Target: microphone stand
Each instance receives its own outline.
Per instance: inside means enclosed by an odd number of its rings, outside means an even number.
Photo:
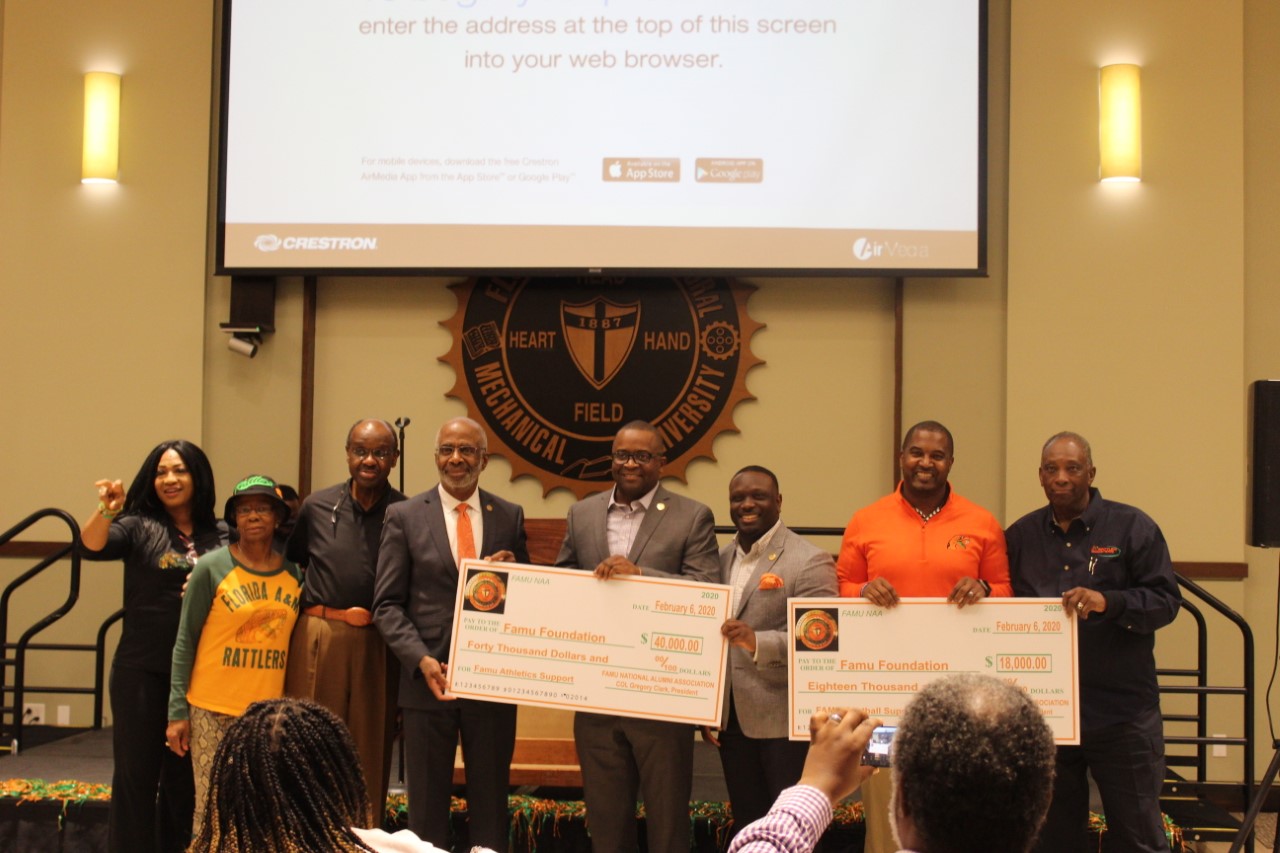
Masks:
[[[409,417],[401,416],[394,421],[394,425],[398,432],[399,462],[399,490],[403,495],[405,487],[405,429],[412,423]],[[405,746],[403,732],[399,731],[397,739],[398,743],[398,757],[399,781],[402,786],[405,782]],[[385,812],[385,803],[382,805]]]
[[[411,419],[406,416],[397,418],[393,423],[398,432],[399,460],[399,491],[404,494],[405,482],[405,429],[411,424]]]

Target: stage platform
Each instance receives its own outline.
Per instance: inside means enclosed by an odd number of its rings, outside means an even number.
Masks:
[[[0,757],[0,780],[9,778],[71,779],[93,784],[110,784],[113,766],[111,729],[82,730],[58,740],[51,740],[50,735],[58,733],[56,727],[46,727],[53,732],[36,732],[26,741],[50,741],[26,750],[15,756],[6,754]],[[725,800],[728,796],[715,747],[698,739],[695,743],[693,798],[705,800]],[[398,749],[394,751],[390,782],[392,790],[403,789],[399,767]]]
[[[57,738],[52,736],[60,733],[53,727],[28,727],[24,740],[29,744],[34,742],[40,745],[27,748],[18,754],[0,756],[0,779],[19,778],[35,778],[47,780],[72,779],[87,783],[110,785],[113,767],[111,729],[94,730],[84,729],[65,737]],[[54,731],[39,731],[43,728]]]
[[[101,853],[106,850],[108,798],[113,765],[110,729],[82,731],[13,755],[0,755],[0,783],[4,783],[6,796],[0,796],[0,850],[27,853]],[[512,790],[512,849],[532,853],[590,853],[579,789],[553,788],[522,788]],[[723,776],[714,746],[699,740],[695,741],[693,799],[690,807],[697,853],[718,853],[724,849],[724,830],[729,818]],[[863,828],[860,802],[843,804],[826,839],[826,849],[857,852],[862,850]],[[387,829],[403,826],[404,800],[398,765],[391,772],[392,793],[385,812]],[[466,837],[464,800],[455,801],[456,850],[470,850]],[[1171,850],[1183,851],[1181,832],[1172,827]],[[17,780],[39,780],[43,785],[26,784]],[[637,815],[643,833],[643,811]],[[27,738],[28,744],[42,738]]]
[[[59,786],[55,793],[72,798],[64,804],[61,800],[22,800],[16,797],[0,797],[0,851],[94,853],[105,850],[107,800],[95,799],[94,786],[109,786],[113,770],[111,729],[85,730],[0,758],[0,780],[41,780],[49,786],[72,779],[81,787]],[[515,788],[512,798],[513,823],[522,841],[517,849],[536,851],[590,851],[582,820],[579,788]],[[715,747],[700,740],[695,742],[694,799],[704,805],[699,850],[717,850],[716,836],[721,834],[727,792]],[[388,829],[403,822],[403,788],[396,749],[390,780],[392,793],[388,806]],[[27,743],[45,741],[66,731],[29,732]],[[9,789],[20,790],[12,782]]]

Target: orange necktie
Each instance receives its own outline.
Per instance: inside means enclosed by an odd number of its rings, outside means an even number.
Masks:
[[[459,564],[463,560],[477,557],[473,528],[468,513],[469,505],[461,502],[458,506],[457,535],[457,547]]]

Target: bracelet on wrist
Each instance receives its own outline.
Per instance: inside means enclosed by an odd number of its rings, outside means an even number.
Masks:
[[[98,508],[99,514],[105,519],[109,521],[115,518],[120,512],[120,510],[111,511],[104,501],[99,501]]]
[[[990,584],[986,581],[982,579],[978,579],[978,583],[980,584],[984,591],[984,595],[988,597],[991,595],[991,588]]]

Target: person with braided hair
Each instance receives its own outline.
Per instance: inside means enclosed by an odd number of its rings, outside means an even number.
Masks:
[[[341,719],[322,705],[307,699],[280,698],[254,702],[227,730],[217,750],[205,808],[206,818],[190,849],[191,853],[295,853],[338,853],[348,851],[374,851],[378,853],[430,853],[439,849],[405,829],[392,834],[379,829],[364,829],[372,816],[365,781],[352,736]]]

